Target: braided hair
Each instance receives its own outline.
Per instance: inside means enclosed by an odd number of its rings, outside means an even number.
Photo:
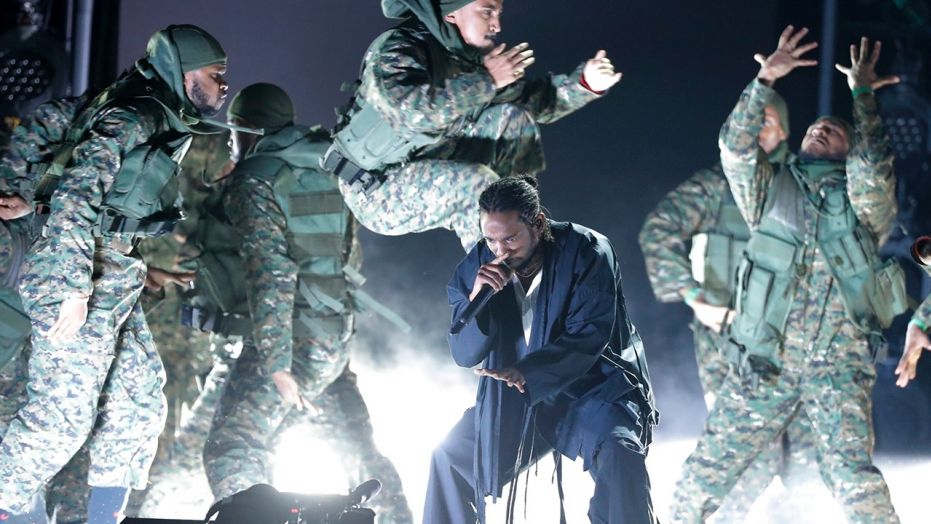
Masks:
[[[541,239],[547,241],[553,240],[548,219],[539,224],[538,217],[541,212],[548,215],[547,210],[541,205],[537,179],[529,175],[521,175],[502,178],[492,184],[481,193],[479,201],[481,213],[496,213],[514,211],[518,212],[520,220],[531,227],[541,228]]]

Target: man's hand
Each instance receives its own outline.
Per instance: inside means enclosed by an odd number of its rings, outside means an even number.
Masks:
[[[506,382],[509,387],[514,387],[521,393],[525,393],[525,379],[520,371],[514,368],[507,368],[500,370],[495,370],[480,368],[475,370],[475,373],[481,376],[486,376],[499,381]]]
[[[780,36],[776,50],[768,56],[758,53],[753,58],[762,65],[757,77],[763,83],[771,86],[775,81],[787,75],[797,67],[804,67],[817,65],[817,61],[801,58],[804,54],[818,46],[817,42],[812,42],[799,47],[799,42],[809,31],[805,28],[795,31],[793,25],[788,25]]]
[[[13,220],[24,216],[32,212],[32,206],[27,203],[24,199],[16,195],[8,195],[6,196],[0,196],[0,219],[5,220]]]
[[[152,291],[156,292],[160,291],[168,284],[173,284],[185,287],[196,279],[196,273],[192,272],[172,272],[154,267],[149,267],[146,274],[145,287]]]
[[[87,306],[87,298],[70,298],[65,300],[60,304],[59,317],[50,329],[47,335],[50,341],[56,342],[61,341],[68,341],[74,337],[86,321],[88,309]]]
[[[306,407],[312,415],[318,414],[317,409],[307,400],[300,394],[300,389],[296,381],[291,373],[287,371],[276,371],[271,374],[272,379],[284,404],[295,408],[299,411],[303,411]]]
[[[925,332],[918,326],[910,323],[907,327],[904,352],[894,373],[899,376],[895,384],[900,387],[906,387],[909,381],[915,378],[916,374],[917,365],[923,350],[931,351],[931,340]]]
[[[524,76],[526,68],[534,63],[533,52],[527,43],[522,43],[508,50],[505,44],[499,45],[486,54],[483,59],[484,65],[493,79],[496,88],[500,89],[511,84]]]
[[[703,325],[716,332],[721,332],[723,326],[728,325],[733,319],[736,312],[724,306],[715,306],[708,303],[700,298],[697,298],[687,303],[691,307],[697,320]]]
[[[594,57],[586,62],[583,71],[583,78],[585,82],[592,91],[599,92],[606,91],[621,80],[622,73],[616,72],[613,65],[604,50],[599,50]]]
[[[472,301],[480,291],[483,285],[489,285],[496,293],[502,290],[508,283],[511,277],[511,270],[505,266],[501,264],[507,256],[507,253],[498,257],[492,261],[480,267],[475,280],[469,299]]]
[[[851,67],[845,67],[840,64],[835,65],[836,69],[847,76],[848,85],[852,91],[857,88],[869,88],[876,90],[887,85],[898,84],[900,80],[899,76],[878,77],[874,69],[880,57],[881,41],[876,41],[873,46],[872,53],[869,52],[869,41],[867,37],[861,37],[859,50],[855,44],[850,44],[850,51]]]

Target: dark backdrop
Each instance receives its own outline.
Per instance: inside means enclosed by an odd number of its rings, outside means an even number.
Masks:
[[[503,42],[530,42],[538,60],[528,73],[567,72],[603,47],[625,78],[609,95],[572,116],[543,129],[548,169],[541,177],[543,199],[555,218],[578,222],[603,232],[614,242],[621,260],[626,296],[633,320],[642,331],[664,421],[661,429],[664,434],[695,434],[700,428],[704,413],[692,354],[686,306],[658,304],[652,297],[636,238],[643,219],[658,200],[695,170],[717,162],[717,131],[743,88],[758,70],[752,54],[771,51],[785,22],[811,25],[813,39],[820,35],[820,2],[654,0],[650,2],[622,2],[605,0],[537,1],[508,0],[505,5]],[[118,65],[126,68],[144,52],[145,41],[152,32],[172,23],[195,23],[217,36],[229,54],[230,93],[252,82],[269,81],[281,85],[293,96],[302,123],[333,125],[333,109],[347,98],[339,89],[341,82],[355,78],[363,51],[377,34],[392,24],[381,16],[377,2],[356,0],[228,0],[218,1],[163,0],[122,2],[119,15]],[[361,321],[360,350],[387,364],[409,355],[399,345],[417,349],[416,357],[452,367],[444,339],[448,318],[445,302],[445,282],[462,253],[455,235],[445,230],[396,238],[364,234],[366,288],[418,326],[410,336],[398,336],[389,325],[373,318]],[[814,68],[794,73],[776,87],[785,94],[792,112],[791,147],[796,148],[807,124],[815,117],[818,74]],[[844,99],[845,79],[837,72],[838,111],[849,113],[849,101]],[[901,403],[894,388],[888,388],[890,396],[878,402]],[[385,332],[392,332],[390,348],[384,344]],[[855,3],[841,1],[842,11]],[[846,61],[845,45],[838,56]]]

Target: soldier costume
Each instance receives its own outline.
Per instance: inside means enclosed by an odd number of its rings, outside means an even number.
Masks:
[[[850,522],[898,522],[883,476],[872,463],[871,390],[875,377],[870,340],[904,308],[904,284],[900,266],[879,260],[877,244],[889,233],[895,214],[893,159],[871,89],[854,94],[855,133],[848,133],[851,145],[845,163],[820,160],[797,161],[778,171],[759,152],[757,137],[773,90],[756,79],[746,88],[719,135],[722,163],[737,204],[752,233],[738,271],[737,314],[729,330],[728,357],[740,371],[726,376],[697,447],[687,460],[673,500],[672,521],[695,523],[707,520],[755,457],[784,430],[790,418],[799,411],[806,414],[817,437],[817,457],[824,481],[842,505]]]
[[[30,214],[18,219],[0,222],[0,325],[0,442],[10,422],[27,400],[26,390],[31,326],[23,308],[17,287],[23,260],[40,229],[34,215]],[[13,130],[10,141],[0,156],[0,194],[19,196],[31,205],[39,177],[50,164],[72,121],[89,98],[85,95],[53,100],[40,105]],[[40,513],[54,515],[58,523],[80,522],[86,518],[88,454],[85,446],[72,459],[47,485],[44,493],[37,494],[37,504],[31,518],[42,520]]]
[[[545,164],[538,124],[552,123],[599,97],[582,85],[582,65],[570,75],[557,75],[542,79],[518,81],[498,91],[481,60],[481,51],[464,43],[456,27],[444,21],[442,17],[472,1],[382,0],[382,10],[386,17],[408,19],[376,39],[365,53],[359,86],[336,128],[333,145],[323,166],[341,176],[340,189],[359,222],[376,233],[394,236],[442,227],[455,231],[466,251],[481,238],[474,217],[478,215],[477,203],[480,192],[498,177],[541,172]],[[360,174],[369,177],[353,185],[347,182]],[[366,191],[360,186],[374,184]]]
[[[67,155],[57,155],[56,163],[65,170],[50,201],[51,212],[43,234],[27,257],[19,289],[32,322],[32,353],[29,363],[29,400],[11,424],[0,447],[0,507],[15,513],[70,459],[93,430],[90,473],[91,506],[97,493],[124,499],[127,487],[143,488],[164,419],[164,374],[138,300],[146,273],[143,262],[129,253],[138,238],[166,231],[178,217],[175,174],[190,140],[191,126],[200,114],[186,95],[182,73],[227,60],[217,41],[195,26],[171,26],[150,38],[145,59],[87,106],[69,130]],[[87,298],[87,320],[72,339],[54,342],[47,337],[64,300]],[[39,184],[39,192],[50,187],[45,178]]]
[[[698,171],[664,197],[647,217],[638,237],[655,297],[662,302],[676,302],[692,296],[709,304],[733,309],[733,296],[736,284],[736,270],[751,233],[735,203],[722,168],[720,164]],[[742,522],[754,502],[766,489],[775,475],[779,474],[788,488],[802,479],[789,474],[811,469],[814,459],[814,438],[805,416],[801,414],[788,425],[785,433],[757,457],[716,513],[719,522]],[[717,391],[728,373],[729,365],[722,352],[725,337],[693,317],[690,325],[700,381],[708,410],[712,409]],[[792,160],[784,139],[767,157],[772,165],[782,165]],[[775,92],[770,103],[779,115],[782,129],[788,132],[789,124],[785,101]]]
[[[204,452],[204,465],[215,497],[221,499],[258,483],[270,482],[270,455],[282,430],[311,417],[283,400],[273,381],[273,374],[286,371],[296,381],[301,396],[321,412],[311,422],[322,427],[356,481],[370,476],[382,480],[383,492],[374,500],[382,523],[410,523],[412,519],[395,466],[376,449],[367,409],[349,367],[348,341],[353,331],[353,287],[360,277],[350,261],[355,225],[332,176],[320,169],[319,162],[330,142],[328,132],[293,124],[292,100],[278,87],[268,84],[255,84],[244,89],[230,104],[229,118],[263,128],[267,134],[244,152],[217,200],[207,206],[198,238],[203,247],[196,286],[204,290],[188,314],[188,320],[200,327],[243,337],[243,349],[226,383]]]

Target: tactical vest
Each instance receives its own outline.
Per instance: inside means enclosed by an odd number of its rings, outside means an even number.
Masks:
[[[352,332],[352,308],[350,304],[352,286],[361,285],[361,277],[355,269],[347,266],[353,243],[354,221],[342,198],[335,179],[320,171],[294,167],[271,155],[258,154],[243,161],[238,165],[234,176],[259,176],[272,183],[276,202],[286,218],[287,228],[286,236],[289,256],[298,266],[298,282],[294,308],[294,333],[302,333],[321,341],[335,342],[346,339]],[[198,236],[203,251],[198,260],[198,273],[195,296],[185,310],[184,324],[227,335],[252,335],[252,329],[245,286],[246,275],[239,252],[239,237],[220,207],[208,208],[201,220]]]
[[[11,259],[2,280],[0,280],[0,369],[13,360],[31,335],[31,323],[22,303],[17,287],[22,264],[25,254],[32,242],[32,236],[25,220],[20,218],[17,225],[6,221],[0,227],[8,229],[13,244]]]
[[[333,142],[320,164],[323,168],[350,183],[361,182],[364,190],[382,182],[381,173],[390,167],[405,163],[421,148],[438,143],[442,138],[442,134],[428,134],[405,127],[396,127],[360,94],[363,82],[375,82],[373,75],[367,75],[364,66],[360,73],[360,79],[353,84],[354,91],[348,104],[337,111],[338,118],[332,138]],[[431,81],[434,86],[444,86],[449,64],[447,51],[431,34],[425,33],[424,39],[430,64]],[[378,50],[397,29],[393,29],[379,36],[369,48]],[[375,89],[373,85],[367,89]]]
[[[773,180],[759,228],[752,233],[738,271],[738,282],[736,298],[737,315],[730,329],[732,343],[728,349],[728,359],[740,372],[758,374],[779,373],[786,325],[798,284],[810,269],[805,264],[804,231],[796,231],[778,219],[780,202],[811,207],[817,216],[815,240],[839,290],[849,320],[865,335],[878,336],[881,329],[889,326],[893,318],[907,308],[903,271],[894,259],[883,261],[879,255],[877,240],[871,232],[859,222],[847,196],[846,178],[826,182],[818,194],[811,194],[800,180],[795,167],[790,166],[779,173]]]
[[[736,273],[750,234],[750,230],[739,210],[727,185],[725,184],[721,202],[713,228],[692,238],[693,246],[698,242],[703,242],[705,247],[698,260],[693,260],[693,268],[700,265],[702,289],[704,300],[711,304],[719,306],[730,306],[736,287]],[[723,176],[719,165],[715,170]],[[698,272],[693,269],[693,275]]]
[[[190,132],[175,111],[165,105],[158,96],[159,86],[135,74],[102,92],[78,116],[68,131],[67,137],[37,185],[35,200],[38,205],[48,205],[66,168],[71,161],[74,148],[81,142],[87,132],[115,106],[131,106],[140,114],[153,113],[160,115],[159,129],[145,142],[134,147],[123,157],[112,186],[103,199],[94,232],[95,236],[104,237],[119,233],[128,233],[138,237],[156,236],[170,232],[177,221],[182,219],[178,176],[181,161],[191,142]]]

